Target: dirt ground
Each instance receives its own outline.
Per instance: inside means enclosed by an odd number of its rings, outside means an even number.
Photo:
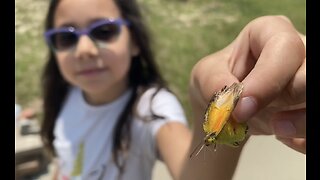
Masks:
[[[162,162],[158,161],[157,161],[154,168],[152,180],[171,180],[170,174],[169,173],[166,167]],[[23,180],[52,180],[52,176],[54,171],[54,167],[53,164],[49,164],[47,171],[41,172],[41,173],[37,175]]]
[[[233,180],[288,180],[306,180],[306,156],[302,154],[292,150],[276,140],[273,136],[254,136],[256,137],[251,137],[245,146],[235,173]],[[157,161],[154,169],[153,174],[152,180],[172,180],[168,171],[165,165],[161,162]],[[50,178],[54,169],[52,165],[49,165],[48,171],[36,177],[36,179],[45,180],[51,180]]]

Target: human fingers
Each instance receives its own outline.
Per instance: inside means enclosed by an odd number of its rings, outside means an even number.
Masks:
[[[273,129],[275,135],[279,137],[284,137],[288,138],[289,137],[294,138],[292,137],[299,138],[305,138],[306,136],[306,109],[297,109],[299,110],[295,110],[280,112],[275,114],[271,121],[271,122]]]
[[[265,18],[260,18],[249,24],[245,29],[243,36],[249,37],[247,38],[242,38],[245,45],[248,41],[253,58],[257,60],[254,66],[244,78],[243,82],[244,84],[243,98],[239,100],[238,106],[236,108],[234,114],[235,118],[239,121],[245,121],[249,119],[258,111],[264,107],[277,97],[284,89],[288,83],[293,77],[302,63],[305,57],[305,51],[303,43],[301,39],[292,25],[283,19],[274,17],[263,17]],[[239,66],[244,68],[249,66],[240,65],[247,62],[244,60],[235,63],[234,74],[238,74],[239,77],[244,76],[239,71]],[[248,72],[248,70],[240,70],[243,72]]]
[[[279,106],[277,107],[289,105],[294,105],[302,103],[305,103],[306,99],[306,57],[294,76],[290,81],[287,86],[285,91],[283,91],[283,93],[277,100],[272,103],[273,106]],[[297,32],[299,35],[306,49],[306,36],[302,34],[299,32]],[[289,20],[286,18],[285,18],[285,19]]]
[[[297,104],[305,102],[306,98],[306,58],[305,58],[302,65],[300,67],[292,80],[290,81],[287,90],[288,88],[287,98],[288,96],[286,103],[289,104]],[[306,50],[306,36],[297,31],[298,34],[301,39],[302,40],[305,47],[305,52]],[[287,17],[286,19],[289,21],[289,20]]]
[[[301,153],[306,154],[306,138],[290,138],[276,137],[277,139],[289,147]]]
[[[301,65],[296,73],[293,78],[292,78],[283,92],[279,97],[277,101],[272,105],[277,106],[295,105],[297,104],[304,103],[306,100],[306,62],[305,59],[302,65]]]

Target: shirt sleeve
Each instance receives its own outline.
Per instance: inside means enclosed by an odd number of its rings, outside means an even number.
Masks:
[[[143,103],[139,103],[140,107],[140,111],[145,115],[151,115],[150,108],[152,108],[153,113],[156,115],[164,117],[165,118],[160,118],[152,119],[148,124],[148,130],[150,137],[145,139],[149,142],[149,153],[155,158],[159,158],[157,152],[156,140],[156,136],[160,128],[167,123],[174,122],[178,122],[188,126],[185,114],[181,104],[177,98],[174,94],[162,88],[154,97],[150,102],[150,100],[156,89],[152,88],[145,92],[141,99]]]
[[[165,119],[156,119],[151,122],[152,126],[151,127],[152,136],[155,137],[159,129],[165,124],[169,122],[179,122],[187,126],[187,122],[185,114],[183,109],[180,103],[175,95],[165,90],[160,90],[153,100],[151,106],[153,110],[154,114],[165,117],[163,118]]]

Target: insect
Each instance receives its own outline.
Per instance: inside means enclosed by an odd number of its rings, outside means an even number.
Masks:
[[[222,88],[221,91],[214,93],[207,107],[204,118],[203,129],[206,135],[203,140],[196,147],[190,155],[190,159],[198,148],[199,149],[195,156],[197,156],[204,146],[214,145],[214,149],[216,150],[216,144],[224,144],[229,146],[236,147],[240,145],[240,142],[244,140],[248,130],[248,127],[246,123],[238,123],[232,118],[231,114],[235,107],[241,95],[243,88],[243,83],[233,83],[231,86]]]

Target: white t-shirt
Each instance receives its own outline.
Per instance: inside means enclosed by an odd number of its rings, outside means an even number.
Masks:
[[[80,89],[73,87],[70,91],[64,104],[63,108],[58,117],[54,129],[54,134],[55,138],[53,142],[58,158],[60,174],[58,179],[78,179],[93,180],[97,179],[110,180],[116,180],[119,174],[118,169],[113,162],[112,157],[113,130],[119,116],[130,97],[132,92],[131,90],[126,91],[123,95],[111,103],[99,106],[93,106],[88,104],[84,99]],[[131,131],[131,142],[128,157],[125,164],[125,169],[121,179],[125,180],[147,180],[151,179],[152,171],[155,161],[158,158],[156,146],[156,135],[160,127],[166,123],[175,121],[187,125],[186,117],[181,105],[175,96],[171,93],[163,89],[161,89],[154,98],[151,105],[154,113],[167,118],[152,120],[147,122],[135,117],[132,122]],[[140,117],[150,116],[150,99],[156,88],[149,88],[141,97],[137,106],[137,111]]]

